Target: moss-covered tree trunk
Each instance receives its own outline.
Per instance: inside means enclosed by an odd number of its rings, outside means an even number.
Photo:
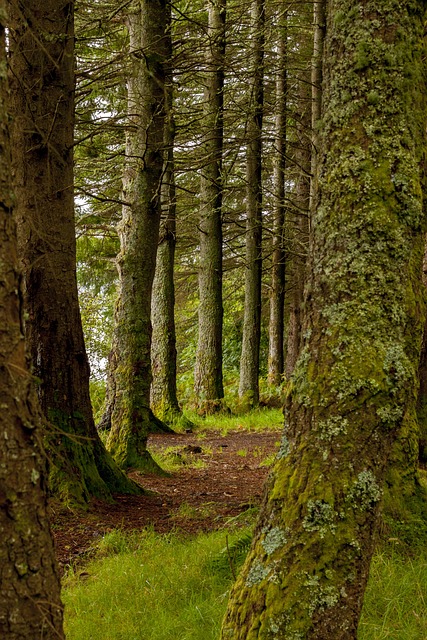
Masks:
[[[101,443],[94,425],[89,393],[89,367],[86,355],[77,294],[73,185],[74,63],[73,3],[62,0],[27,0],[23,3],[14,0],[10,2],[11,16],[9,36],[13,163],[20,251],[24,269],[26,320],[26,334],[33,372],[38,380],[38,392],[41,408],[53,426],[48,435],[49,459],[51,463],[50,482],[52,490],[63,499],[75,502],[86,502],[90,496],[109,497],[111,491],[135,491],[136,487],[121,473]]]
[[[250,407],[256,407],[259,403],[259,364],[261,329],[261,292],[262,258],[262,130],[264,92],[263,79],[265,9],[264,0],[253,0],[251,8],[250,66],[248,118],[246,130],[247,141],[246,156],[246,219],[245,284],[245,295],[242,346],[240,362],[239,397]]]
[[[423,335],[422,345],[419,368],[419,388],[417,402],[417,419],[419,427],[419,450],[418,452],[419,462],[424,465],[427,463],[427,320],[426,322]],[[423,267],[423,282],[425,290],[425,295],[427,299],[427,238],[426,240]]]
[[[192,423],[184,417],[177,398],[177,356],[176,345],[174,267],[176,240],[176,202],[174,168],[174,154],[175,122],[173,112],[173,79],[172,56],[173,52],[171,28],[171,5],[167,2],[165,18],[165,36],[167,40],[167,60],[165,66],[165,106],[164,165],[161,190],[161,219],[151,306],[152,335],[151,354],[152,376],[150,402],[154,414],[169,426],[179,425],[191,428]]]
[[[135,0],[129,9],[128,22],[130,45],[130,71],[128,79],[128,114],[129,122],[126,139],[126,164],[123,182],[124,202],[122,218],[118,229],[121,247],[117,262],[119,274],[119,295],[116,305],[112,365],[113,384],[110,390],[111,412],[111,428],[106,445],[121,468],[133,467],[143,470],[157,467],[146,449],[147,436],[153,425],[153,417],[150,407],[151,359],[151,300],[161,213],[161,185],[163,162],[165,110],[165,64],[168,54],[165,14],[166,0]]]
[[[47,516],[47,498],[46,467],[41,444],[41,417],[26,360],[23,330],[23,315],[17,249],[16,223],[13,217],[10,166],[10,146],[8,132],[9,117],[7,99],[5,35],[7,16],[6,0],[0,0],[0,64],[3,71],[0,77],[0,186],[0,325],[2,329],[0,333],[0,482],[0,637],[9,640],[21,640],[29,638],[39,638],[45,640],[64,638],[59,576]]]
[[[281,384],[284,371],[284,306],[285,284],[285,244],[284,240],[285,226],[285,185],[287,117],[287,11],[283,11],[278,24],[277,69],[275,109],[276,114],[275,123],[275,134],[273,187],[274,205],[273,218],[270,305],[269,329],[268,380],[270,384],[277,385]]]
[[[203,145],[205,164],[202,169],[201,190],[199,279],[198,340],[197,346],[195,370],[195,392],[200,413],[209,413],[222,409],[224,393],[222,374],[222,338],[223,316],[222,285],[223,274],[222,253],[222,164],[223,142],[223,102],[226,0],[208,0],[208,36],[203,114],[204,136]]]
[[[321,133],[318,206],[313,223],[313,266],[307,292],[303,347],[290,384],[284,435],[248,558],[232,592],[221,638],[245,640],[284,638],[327,640],[354,640],[370,564],[385,475],[393,445],[406,425],[414,422],[418,367],[424,318],[420,306],[425,217],[422,183],[425,179],[426,82],[424,35],[426,4],[421,0],[355,3],[351,0],[328,0],[327,8],[322,129]]]

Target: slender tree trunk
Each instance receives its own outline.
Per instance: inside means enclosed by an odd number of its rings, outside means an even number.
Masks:
[[[239,397],[250,407],[259,405],[259,358],[261,331],[261,287],[262,265],[262,126],[264,89],[263,85],[264,34],[265,12],[264,0],[253,0],[251,14],[252,23],[251,44],[251,72],[247,133],[246,168],[246,213],[247,217],[245,271],[245,296],[242,347],[240,363]]]
[[[311,114],[312,141],[311,150],[311,170],[310,193],[310,216],[312,217],[316,209],[316,203],[315,199],[317,192],[318,168],[319,130],[319,123],[321,119],[322,89],[322,64],[325,34],[326,6],[326,0],[317,0],[313,5],[313,18],[314,30],[311,78],[312,105]]]
[[[1,435],[0,444],[0,534],[2,542],[0,549],[0,636],[6,640],[22,640],[30,638],[45,640],[64,638],[62,624],[63,610],[60,598],[60,582],[47,515],[47,498],[46,467],[41,444],[41,415],[26,362],[23,329],[23,314],[17,251],[16,225],[13,219],[10,166],[11,162],[8,129],[7,78],[3,72],[0,78],[0,92],[2,99],[0,106],[0,261],[1,268],[0,307],[0,392],[1,403],[0,424]],[[7,9],[5,0],[0,0],[0,62],[2,69],[6,68],[5,36]]]
[[[50,484],[53,491],[66,501],[86,502],[90,496],[109,497],[111,491],[135,491],[136,487],[122,474],[104,448],[95,429],[89,393],[89,368],[85,348],[77,294],[73,186],[74,60],[73,3],[62,0],[28,0],[24,3],[12,0],[9,38],[10,48],[10,70],[14,180],[20,248],[25,277],[26,333],[33,371],[39,382],[38,391],[42,410],[55,429],[49,433]]]
[[[289,378],[293,372],[300,351],[301,343],[302,311],[304,296],[304,290],[307,274],[307,260],[309,233],[310,182],[311,144],[310,134],[311,122],[311,109],[309,77],[300,80],[298,113],[296,127],[297,137],[295,155],[295,161],[297,174],[292,208],[288,216],[290,230],[288,235],[292,238],[288,260],[288,279],[287,287],[289,291],[289,314],[285,371],[287,377]]]
[[[297,637],[306,640],[355,640],[371,556],[385,476],[396,438],[414,422],[419,357],[423,326],[421,269],[424,245],[425,209],[422,198],[425,176],[426,87],[424,29],[427,8],[423,1],[358,5],[349,0],[328,0],[324,72],[323,125],[321,134],[318,208],[313,223],[313,267],[309,285],[304,327],[304,346],[293,375],[287,404],[285,432],[249,555],[232,593],[222,632],[223,639],[246,640]]]
[[[223,102],[226,0],[208,0],[208,30],[209,42],[206,57],[206,71],[204,105],[204,122],[205,130],[203,146],[206,159],[206,163],[202,171],[201,190],[199,284],[198,340],[195,369],[195,390],[199,411],[203,413],[213,412],[222,408],[224,395],[222,373],[222,335],[223,313],[222,290],[223,267],[222,262],[222,162],[223,140]]]
[[[162,215],[152,296],[151,319],[153,329],[151,351],[152,378],[150,400],[152,410],[161,420],[172,427],[177,424],[191,428],[192,423],[185,418],[178,403],[176,381],[177,361],[175,321],[175,303],[174,270],[176,238],[176,202],[174,168],[174,152],[175,124],[173,112],[173,83],[171,17],[171,6],[168,1],[166,8],[165,29],[167,44],[167,63],[165,67],[165,111],[166,117],[164,139],[164,165],[161,192],[161,205]]]
[[[279,35],[277,59],[278,68],[276,82],[276,111],[275,134],[274,185],[274,202],[272,248],[272,270],[270,300],[269,337],[268,368],[268,383],[278,386],[281,382],[284,371],[284,306],[285,284],[285,247],[284,242],[285,220],[285,178],[286,156],[287,116],[287,11],[283,11],[279,23]]]
[[[152,427],[153,417],[150,407],[151,361],[151,301],[161,210],[160,197],[163,161],[165,110],[165,63],[169,57],[165,31],[166,0],[136,0],[129,11],[128,20],[130,43],[131,68],[128,80],[128,103],[129,125],[126,142],[126,165],[123,183],[125,205],[119,229],[121,248],[117,261],[119,276],[119,295],[116,307],[111,377],[114,381],[110,390],[111,412],[111,427],[106,445],[121,468],[133,467],[144,470],[157,468],[146,448],[147,436]]]

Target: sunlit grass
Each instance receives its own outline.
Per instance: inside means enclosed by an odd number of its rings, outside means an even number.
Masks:
[[[107,534],[98,546],[100,556],[108,555],[92,562],[80,573],[71,574],[66,578],[63,597],[66,604],[66,628],[68,640],[213,640],[217,640],[231,582],[231,573],[224,562],[224,547],[231,549],[250,532],[248,528],[230,534],[222,531],[189,539],[171,535],[162,536],[150,532],[129,536],[117,531]],[[424,553],[413,558],[388,550],[376,555],[373,561],[357,640],[425,640],[427,636],[427,557]]]
[[[127,551],[90,563],[82,576],[71,575],[66,579],[63,596],[66,606],[66,631],[68,640],[178,640],[212,640],[218,638],[221,621],[225,608],[230,578],[211,569],[211,560],[224,547],[226,533],[220,532],[187,540],[174,536],[142,535],[138,543],[134,538]]]
[[[196,425],[198,434],[205,431],[216,430],[220,432],[224,435],[231,431],[256,431],[260,432],[264,431],[279,430],[283,427],[283,414],[281,409],[274,409],[265,407],[253,410],[242,415],[222,414],[218,413],[204,417],[200,417],[195,413],[187,413],[189,419]]]

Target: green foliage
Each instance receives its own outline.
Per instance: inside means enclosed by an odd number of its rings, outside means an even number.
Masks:
[[[95,548],[98,558],[91,562],[82,572],[70,571],[64,582],[63,598],[66,606],[66,630],[68,640],[174,640],[217,640],[233,574],[238,571],[250,547],[252,536],[250,527],[233,533],[222,531],[187,539],[174,534],[161,536],[149,531],[130,535],[119,531],[113,531],[105,535]],[[424,548],[410,558],[397,543],[390,543],[373,558],[358,635],[359,640],[423,640],[427,635],[427,559]]]
[[[375,556],[371,565],[369,583],[366,591],[362,615],[358,631],[358,640],[421,640],[427,637],[427,558],[425,554],[410,558],[404,555],[400,555],[397,548],[392,548]]]
[[[226,435],[230,431],[238,430],[261,431],[277,430],[282,428],[283,424],[283,415],[281,409],[259,408],[241,415],[223,414],[218,414],[207,416],[202,418],[196,414],[190,412],[189,416],[192,422],[197,425],[199,433],[204,431],[215,430],[220,431],[222,435]]]
[[[112,556],[90,563],[80,580],[77,574],[66,579],[63,597],[66,607],[66,631],[68,640],[177,640],[212,640],[218,637],[230,579],[209,568],[210,560],[223,549],[226,533],[220,532],[186,540],[175,535],[161,536],[149,532],[132,536],[128,541],[129,549],[117,554],[114,548]]]

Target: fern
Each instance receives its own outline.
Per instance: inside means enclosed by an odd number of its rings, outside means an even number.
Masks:
[[[249,550],[252,540],[252,531],[250,530],[244,532],[235,540],[230,545],[228,542],[228,535],[226,539],[226,545],[209,563],[209,567],[211,571],[224,577],[235,579],[237,574],[243,563]]]

